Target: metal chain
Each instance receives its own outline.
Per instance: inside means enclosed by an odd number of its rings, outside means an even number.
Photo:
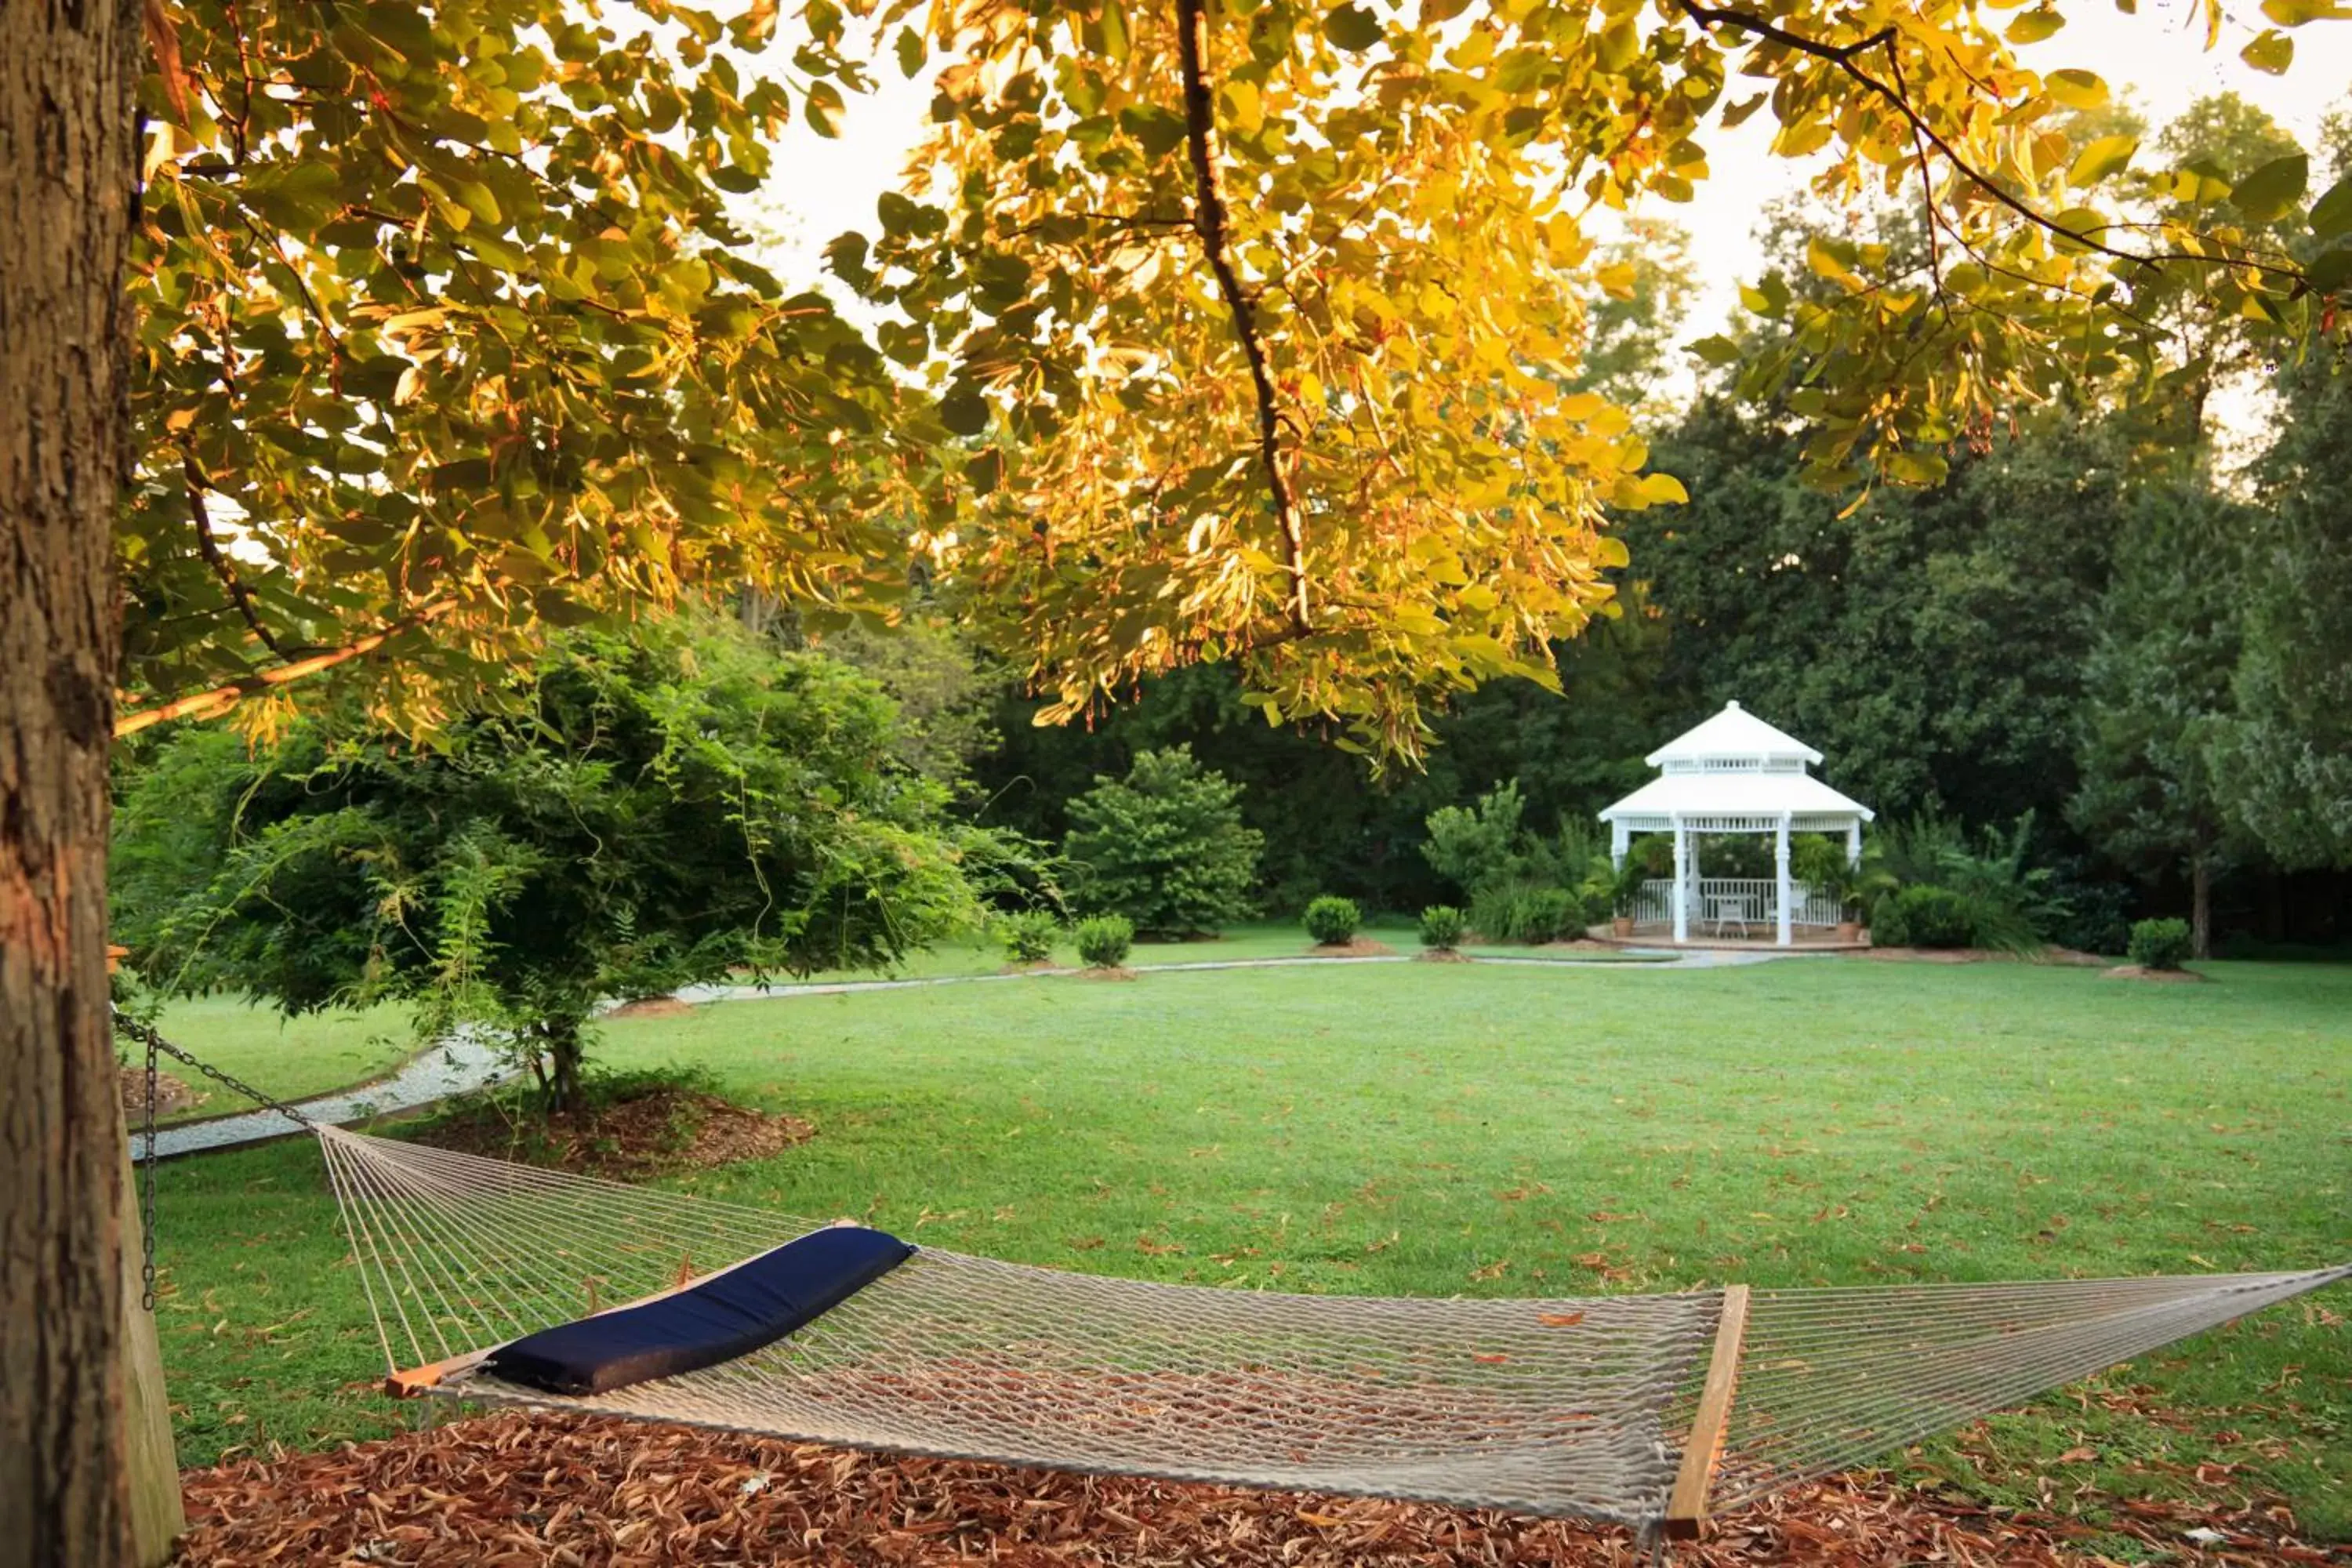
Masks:
[[[151,1029],[146,1039],[141,1210],[142,1239],[142,1310],[152,1314],[156,1303],[155,1282],[156,1211],[155,1146],[158,1103],[158,1038]],[[120,1014],[115,1015],[118,1026],[122,1023]]]
[[[159,1098],[158,1055],[164,1054],[269,1110],[278,1111],[307,1130],[316,1131],[317,1124],[298,1109],[258,1089],[230,1074],[201,1061],[163,1039],[152,1026],[139,1021],[115,1008],[112,1013],[113,1028],[145,1046],[145,1089],[141,1194],[142,1309],[152,1313],[155,1307],[156,1186],[156,1121]]]
[[[116,1011],[114,1017],[115,1028],[147,1045],[152,1055],[158,1050],[267,1109],[277,1111],[308,1130],[316,1131],[318,1124],[296,1107],[269,1095],[226,1072],[204,1062],[162,1037],[152,1026]]]

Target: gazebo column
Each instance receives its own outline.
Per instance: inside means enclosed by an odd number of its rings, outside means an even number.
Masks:
[[[1862,824],[1858,818],[1849,822],[1847,829],[1847,851],[1850,868],[1858,868],[1862,858]]]
[[[1689,854],[1688,831],[1680,816],[1674,817],[1674,871],[1673,940],[1678,945],[1688,941],[1688,885]]]
[[[1630,845],[1630,830],[1626,822],[1621,818],[1612,821],[1611,851],[1613,868],[1622,872]]]
[[[1776,943],[1787,948],[1792,942],[1792,887],[1790,876],[1790,820],[1788,813],[1783,813],[1778,822],[1775,837],[1775,853],[1777,889]]]

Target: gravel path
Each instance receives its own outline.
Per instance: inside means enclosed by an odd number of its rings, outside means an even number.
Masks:
[[[452,1037],[414,1057],[389,1078],[296,1103],[312,1121],[341,1124],[415,1108],[497,1083],[512,1066],[497,1042],[469,1034]],[[1067,969],[1038,969],[1006,973],[739,986],[690,986],[677,993],[677,999],[691,1004],[754,1001],[994,982],[1014,982],[1077,973]],[[258,1110],[157,1129],[154,1153],[159,1159],[256,1142],[294,1134],[301,1129],[272,1110]],[[1339,964],[1378,964],[1413,962],[1401,954],[1337,958],[1276,957],[1170,963],[1137,966],[1145,973],[1209,971]],[[1614,967],[1641,971],[1698,969],[1741,966],[1805,954],[1695,949],[1675,954],[1668,962],[1614,963]],[[1479,963],[1549,967],[1590,967],[1608,961],[1481,955]],[[148,1158],[143,1133],[131,1135],[134,1160]]]

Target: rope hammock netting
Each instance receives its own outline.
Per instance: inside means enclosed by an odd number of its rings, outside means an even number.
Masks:
[[[1499,1300],[1305,1297],[1129,1281],[1013,1265],[925,1247],[781,1340],[717,1364],[592,1394],[562,1397],[500,1377],[489,1357],[518,1338],[674,1291],[821,1228],[817,1221],[317,1126],[396,1388],[476,1400],[678,1422],[901,1453],[1465,1505],[1622,1523],[1654,1540],[1798,1482],[1842,1469],[2266,1306],[2351,1277],[2352,1266],[2299,1273],[1749,1291],[1740,1287],[1672,1295]]]

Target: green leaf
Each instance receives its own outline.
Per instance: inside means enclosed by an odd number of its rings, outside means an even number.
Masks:
[[[1154,158],[1162,157],[1185,141],[1187,127],[1184,119],[1171,110],[1157,106],[1136,106],[1122,110],[1119,114],[1120,126],[1141,144],[1147,154]]]
[[[2099,183],[2126,169],[2137,148],[2139,140],[2135,136],[2119,134],[2097,138],[2085,145],[2078,154],[2069,171],[2069,182],[2075,186],[2089,186]]]
[[[1383,26],[1376,15],[1365,6],[1350,3],[1335,6],[1326,16],[1322,25],[1322,32],[1336,47],[1353,52],[1362,51],[1381,41],[1384,35]]]
[[[902,27],[897,37],[894,45],[897,60],[903,76],[910,79],[919,74],[927,59],[927,50],[921,36],[910,27]]]
[[[1104,54],[1114,62],[1124,62],[1129,57],[1130,47],[1129,32],[1120,0],[1105,0],[1101,19]]]
[[[838,138],[845,107],[839,90],[830,82],[819,79],[811,83],[806,94],[806,116],[811,126],[821,137]]]
[[[2352,230],[2352,173],[2338,181],[2314,204],[2308,216],[2309,226],[2314,233],[2325,238],[2331,238]]]
[[[2258,223],[2273,222],[2284,216],[2300,201],[2308,182],[2308,157],[2299,153],[2277,158],[2261,166],[2236,184],[2230,197],[2231,205],[2250,220]]]
[[[942,422],[951,433],[962,436],[976,436],[986,430],[990,422],[990,407],[978,390],[968,384],[957,384],[940,403],[940,412]]]
[[[2313,289],[2324,294],[2330,293],[2352,284],[2352,247],[2344,247],[2326,251],[2308,265],[2305,275]]]
[[[1948,462],[1941,454],[1913,449],[1900,449],[1887,455],[1878,466],[1890,479],[1902,484],[1928,487],[1941,483],[1948,472]]]
[[[2065,107],[2080,111],[2095,110],[2105,106],[2109,100],[2109,90],[2104,80],[2095,73],[2072,68],[2051,72],[2043,80],[2044,89],[2052,99]]]
[[[1691,352],[1708,363],[1719,365],[1737,364],[1744,355],[1739,344],[1727,337],[1717,335],[1697,340],[1690,345]]]
[[[2007,41],[2013,46],[2030,45],[2053,36],[2065,26],[2065,17],[2046,5],[2022,14],[2012,22],[2006,32]]]
[[[2267,29],[2241,50],[2241,58],[2251,67],[2270,75],[2284,75],[2291,66],[2294,51],[2294,40],[2275,29]]]
[[[2340,0],[2263,0],[2261,9],[2264,16],[2281,26],[2294,28],[2317,20],[2341,20],[2352,16],[2352,10]]]

